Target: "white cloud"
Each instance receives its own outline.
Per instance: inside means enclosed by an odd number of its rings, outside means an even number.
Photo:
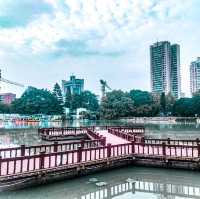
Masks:
[[[174,1],[170,0],[166,1],[146,0],[147,1],[135,0],[89,0],[85,1],[73,0],[65,0],[65,6],[69,8],[69,13],[59,8],[61,5],[60,1],[44,0],[51,4],[55,9],[53,14],[43,14],[37,19],[31,22],[25,27],[20,27],[9,29],[0,30],[0,45],[13,45],[17,48],[22,48],[26,45],[35,52],[41,53],[54,49],[54,44],[61,39],[72,40],[85,40],[90,42],[93,40],[100,44],[95,47],[94,51],[98,50],[99,51],[104,50],[115,51],[115,48],[119,47],[124,51],[127,47],[127,43],[134,42],[134,38],[133,34],[139,30],[141,26],[147,26],[146,30],[148,31],[147,23],[158,23],[163,20],[170,19],[177,20],[173,18],[183,14],[178,11],[183,11],[184,5],[188,5],[187,1],[183,1],[187,3],[180,3],[180,0]]]
[[[122,60],[117,62],[108,61],[119,69],[119,74],[123,73],[136,74],[143,72],[148,78],[149,68],[149,45],[157,40],[168,40],[181,44],[181,51],[184,56],[182,57],[183,73],[184,78],[188,72],[188,65],[191,59],[198,55],[199,32],[198,26],[198,22],[193,22],[199,12],[193,12],[194,6],[199,0],[64,0],[42,0],[52,6],[53,10],[49,13],[42,13],[35,19],[31,21],[24,26],[0,29],[0,52],[2,57],[2,51],[22,56],[40,56],[40,57],[55,53],[64,55],[64,59],[73,55],[82,55],[86,54],[99,55],[118,55],[123,52]],[[143,84],[143,87],[148,88],[149,80]],[[95,67],[99,67],[100,59],[96,58],[97,62]],[[188,87],[188,79],[186,76],[187,83],[183,83],[184,88]],[[61,47],[57,45],[62,41],[66,45]],[[139,85],[142,85],[142,81],[138,79]],[[88,64],[79,62],[84,66]],[[109,74],[113,69],[111,65]],[[196,31],[191,31],[196,27]],[[186,49],[191,49],[189,53]],[[104,70],[108,71],[107,66]],[[77,54],[75,52],[77,47]],[[105,59],[103,63],[105,66]]]

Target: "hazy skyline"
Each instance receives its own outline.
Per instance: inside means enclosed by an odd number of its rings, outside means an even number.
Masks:
[[[190,91],[189,76],[189,66],[191,61],[196,60],[196,57],[200,56],[200,26],[199,28],[200,15],[199,11],[200,5],[200,0],[92,0],[0,0],[0,66],[4,78],[22,83],[27,86],[31,85],[36,87],[51,89],[55,82],[61,83],[61,79],[68,79],[72,73],[81,78],[85,78],[85,88],[100,94],[100,88],[99,79],[106,79],[111,88],[127,90],[135,88],[150,91],[150,65],[149,46],[157,41],[169,40],[170,42],[180,44],[181,52],[181,72],[182,92],[186,92],[188,96]],[[11,91],[19,94],[22,89],[9,86],[5,91]]]

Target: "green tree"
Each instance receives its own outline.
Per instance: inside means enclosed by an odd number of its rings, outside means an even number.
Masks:
[[[152,93],[146,92],[148,91],[135,90],[131,90],[130,92],[130,96],[134,102],[135,106],[148,105],[152,104],[153,102],[153,98],[151,94]]]
[[[160,100],[160,105],[161,111],[165,116],[166,112],[166,99],[164,91],[161,95]]]
[[[54,86],[53,90],[53,94],[57,99],[61,106],[62,104],[63,106],[63,98],[61,88],[59,84],[57,82]]]
[[[80,94],[74,94],[72,95],[69,93],[66,94],[65,105],[65,107],[72,109],[83,108],[85,108],[90,111],[98,111],[99,107],[98,100],[96,95],[89,91],[85,91]]]
[[[196,93],[195,93],[192,98],[191,100],[192,102],[191,101],[192,105],[192,110],[194,115],[196,115],[200,116],[200,92]]]
[[[71,97],[70,109],[71,108],[73,110],[80,108],[82,108],[82,96],[78,94],[73,94]]]
[[[67,108],[71,108],[71,106],[72,96],[70,92],[66,93],[65,100],[65,104],[63,105]]]
[[[3,104],[1,101],[0,103],[0,113],[7,114],[11,113],[11,106],[6,104]]]
[[[134,103],[129,94],[124,92],[120,90],[115,90],[111,92],[109,92],[107,93],[105,98],[102,100],[101,104],[100,113],[102,118],[109,119],[116,119],[122,117],[127,117],[132,115],[134,111]]]
[[[170,93],[169,93],[165,96],[166,104],[166,111],[168,114],[172,114],[173,110],[173,107],[176,101],[175,97]]]
[[[158,115],[159,113],[159,106],[155,104],[153,106],[153,104],[151,105],[142,105],[138,107],[136,107],[135,115],[133,116],[142,117],[153,117]]]
[[[56,97],[50,92],[46,90],[42,89],[38,89],[33,87],[29,87],[23,94],[20,99],[15,100],[12,104],[12,110],[14,113],[25,114],[46,114],[50,115],[59,114],[63,114],[63,109]]]
[[[81,95],[82,103],[82,107],[88,109],[86,110],[94,111],[98,111],[99,107],[99,105],[98,100],[96,95],[89,91],[84,91],[84,93],[83,91]]]
[[[177,100],[174,105],[173,108],[173,115],[183,117],[194,116],[194,104],[192,99],[190,98],[182,98],[178,100]]]

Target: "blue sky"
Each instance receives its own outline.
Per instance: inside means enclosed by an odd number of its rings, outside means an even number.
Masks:
[[[85,84],[86,89],[92,90],[98,94],[100,93],[99,79],[105,79],[113,89],[120,89],[127,90],[135,88],[146,90],[150,90],[150,75],[149,46],[158,40],[167,40],[181,45],[181,59],[182,91],[189,94],[189,64],[200,55],[200,50],[199,46],[200,42],[200,0],[0,0],[0,67],[5,78],[25,84],[27,86],[31,85],[41,88],[47,88],[51,89],[55,82],[61,82],[62,79],[67,79],[72,74],[86,79]],[[12,91],[20,94],[23,90],[18,88],[4,85],[2,91]]]

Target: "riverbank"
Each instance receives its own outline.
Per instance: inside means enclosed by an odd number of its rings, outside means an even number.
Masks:
[[[122,122],[126,121],[130,123],[137,124],[173,124],[182,123],[191,124],[195,123],[196,124],[200,124],[200,118],[198,117],[132,117],[130,118],[122,118],[121,120]]]

